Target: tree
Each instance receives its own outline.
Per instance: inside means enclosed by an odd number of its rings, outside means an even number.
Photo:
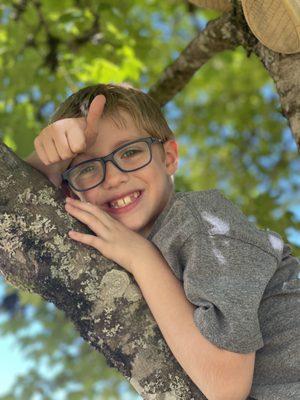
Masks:
[[[182,146],[182,155],[191,157],[176,180],[177,190],[190,190],[224,185],[229,195],[261,226],[267,226],[285,236],[283,230],[291,224],[300,228],[285,204],[280,208],[276,202],[281,190],[277,183],[288,176],[292,162],[291,151],[278,152],[284,123],[274,111],[278,105],[276,96],[269,94],[265,100],[258,90],[268,87],[268,76],[259,65],[259,58],[276,84],[284,114],[288,117],[296,142],[299,147],[299,108],[297,94],[299,86],[299,55],[283,56],[266,49],[252,36],[244,21],[241,9],[212,21],[202,30],[203,14],[182,1],[170,1],[167,5],[157,1],[135,2],[90,1],[88,5],[79,1],[66,0],[58,2],[35,1],[14,3],[4,2],[2,9],[3,26],[0,37],[3,59],[1,75],[3,86],[1,121],[3,140],[23,157],[28,154],[28,144],[44,124],[53,107],[71,91],[89,83],[127,80],[138,86],[140,80],[162,106],[174,98],[172,106],[166,105],[165,111],[177,126],[187,144]],[[54,189],[44,177],[24,163],[5,146],[1,144],[0,201],[1,208],[0,225],[0,270],[12,285],[38,294],[64,311],[78,329],[83,338],[104,354],[109,365],[117,368],[145,398],[204,398],[179,367],[168,349],[133,279],[120,267],[91,250],[66,240],[66,231],[80,226],[64,213],[62,193]],[[71,376],[61,373],[52,382],[63,385],[69,382]],[[71,399],[81,398],[88,393],[76,388],[69,394]],[[200,120],[208,133],[201,136],[196,128]],[[51,391],[40,385],[44,398],[51,398]],[[275,155],[273,162],[263,163],[262,158]],[[217,81],[215,72],[222,73],[223,86]],[[66,335],[72,343],[76,338],[66,328]],[[196,147],[194,158],[189,153],[191,143]],[[243,49],[258,56],[247,59]],[[217,14],[205,13],[206,19],[215,18]],[[273,211],[281,212],[280,220],[274,218]],[[162,29],[161,38],[152,20]],[[97,393],[91,383],[88,394]],[[196,29],[198,35],[186,46]],[[265,186],[264,193],[258,189],[263,182]],[[22,382],[31,396],[30,387]],[[192,77],[193,85],[186,85]],[[174,52],[181,53],[176,60]],[[191,77],[200,68],[199,75]],[[25,313],[22,324],[27,323]],[[182,117],[185,111],[189,118]]]

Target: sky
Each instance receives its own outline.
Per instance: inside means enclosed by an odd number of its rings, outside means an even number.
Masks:
[[[12,334],[7,336],[0,338],[0,396],[5,394],[9,389],[12,385],[17,376],[25,374],[27,370],[33,366],[33,363],[27,360],[25,355],[22,352],[19,346],[17,341]],[[121,388],[121,395],[120,400],[141,400],[141,397],[137,395],[134,396],[127,392],[127,385],[123,385]],[[64,393],[54,395],[51,400],[68,400]],[[3,280],[0,279],[0,300],[3,294]],[[34,399],[29,399],[31,400],[41,400],[40,396],[39,398]],[[1,315],[0,317],[0,323],[1,321]],[[26,400],[30,400],[28,399],[23,399]]]

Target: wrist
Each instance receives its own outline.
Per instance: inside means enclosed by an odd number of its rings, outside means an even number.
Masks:
[[[134,277],[136,277],[140,274],[145,272],[143,271],[148,268],[154,267],[155,263],[159,260],[165,260],[162,255],[159,249],[150,241],[142,237],[140,237],[142,240],[142,244],[141,249],[133,254],[133,259],[130,266],[130,270]]]

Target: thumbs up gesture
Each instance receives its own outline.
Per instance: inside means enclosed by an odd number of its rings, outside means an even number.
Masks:
[[[35,151],[25,160],[31,165],[46,175],[56,186],[60,186],[61,182],[60,174],[69,166],[73,158],[84,151],[95,142],[98,134],[98,127],[99,121],[102,115],[106,99],[103,95],[97,95],[91,103],[86,117],[74,118],[67,118],[56,121],[44,128],[34,140]]]

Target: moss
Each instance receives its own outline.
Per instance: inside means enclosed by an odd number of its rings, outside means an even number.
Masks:
[[[95,322],[99,321],[98,317],[102,314],[104,310],[115,309],[115,299],[122,297],[126,291],[130,284],[130,279],[127,272],[114,269],[105,274],[102,279],[100,285],[98,283],[95,289],[93,283],[86,288],[85,289],[85,293],[90,295],[94,293],[95,300],[101,298],[101,302],[98,301],[91,315],[95,320]],[[96,295],[94,292],[96,289]]]
[[[68,286],[69,280],[77,280],[82,273],[84,268],[80,268],[78,264],[74,258],[72,254],[66,254],[61,258],[61,253],[57,253],[50,267],[51,278],[59,279],[63,284]]]
[[[18,194],[17,198],[17,202],[23,204],[29,203],[33,204],[37,204],[37,198],[36,194],[32,192],[31,188],[26,188],[23,193]]]
[[[137,285],[131,284],[130,284],[125,291],[124,296],[129,302],[137,302],[142,299],[142,294],[140,290]]]
[[[54,189],[51,187],[47,187],[37,192],[37,199],[39,204],[44,205],[50,205],[55,207],[57,206],[57,202],[55,201],[53,197],[54,197],[56,193]]]
[[[6,180],[2,179],[0,181],[0,188],[2,192],[3,190],[3,192],[9,187],[10,187],[11,184],[13,180],[13,175],[9,175],[4,179]]]
[[[22,217],[18,218],[14,215],[11,215],[7,213],[3,213],[0,218],[0,224],[1,228],[0,233],[0,248],[6,253],[9,258],[13,258],[17,250],[23,251],[22,242],[16,233],[19,229],[20,224],[23,223]]]
[[[47,187],[40,190],[36,192],[33,188],[29,187],[31,188],[27,188],[21,193],[17,196],[17,200],[19,203],[26,204],[28,203],[36,205],[50,205],[56,207],[57,203],[54,199],[55,194],[56,194],[55,190],[51,187]]]
[[[52,250],[56,252],[59,251],[59,253],[68,253],[73,248],[69,240],[68,242],[68,238],[66,234],[64,237],[57,234],[53,238],[53,242],[49,242],[45,243],[45,247]]]
[[[100,287],[100,291],[102,292],[101,298],[102,296],[115,297],[122,297],[125,292],[130,284],[130,279],[127,272],[116,270],[115,269],[108,272],[103,276]]]
[[[35,214],[36,219],[32,221],[28,229],[31,232],[35,235],[41,234],[41,230],[42,231],[47,234],[51,233],[51,232],[56,230],[56,226],[52,224],[51,220],[50,219],[39,214]]]

